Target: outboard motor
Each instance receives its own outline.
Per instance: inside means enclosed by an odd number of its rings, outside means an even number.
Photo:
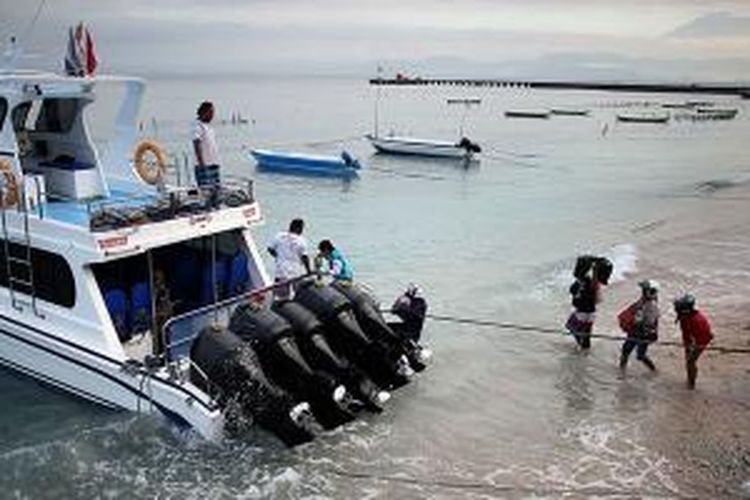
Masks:
[[[468,152],[473,153],[481,153],[481,147],[476,143],[475,143],[466,137],[462,137],[460,141],[457,144],[457,146],[464,149]]]
[[[399,373],[405,380],[413,374],[409,356],[418,347],[407,338],[397,333],[389,326],[380,312],[379,306],[373,297],[354,283],[335,280],[331,286],[341,293],[351,302],[357,321],[366,334],[372,339],[377,342],[391,363],[395,363],[398,367]],[[412,356],[415,360],[415,369],[424,369],[424,365],[416,361],[416,356]]]
[[[366,372],[380,387],[387,387],[403,385],[404,377],[399,374],[398,365],[388,358],[387,354],[379,343],[373,341],[362,329],[357,321],[350,301],[342,294],[330,286],[322,286],[316,283],[310,283],[298,288],[295,293],[295,301],[311,311],[320,318],[326,327],[328,339],[336,350],[342,353]]]
[[[376,384],[362,371],[334,350],[328,342],[325,336],[325,328],[323,324],[314,314],[298,303],[291,301],[276,301],[271,309],[288,321],[293,329],[296,341],[303,355],[313,368],[324,371],[331,374],[343,382],[352,395],[364,403],[367,408],[373,411],[382,411],[382,405],[389,397],[388,393],[380,390]]]
[[[314,415],[324,428],[329,429],[334,428],[354,418],[353,414],[346,409],[346,390],[344,386],[337,383],[333,377],[321,371],[314,371],[303,357],[294,339],[291,325],[284,319],[267,308],[258,308],[250,304],[244,304],[236,308],[230,319],[229,329],[242,339],[250,344],[259,356],[262,366],[272,379],[295,396],[309,401]]]
[[[248,415],[263,428],[273,433],[289,446],[293,446],[311,441],[313,437],[314,419],[306,402],[297,402],[287,393],[270,381],[265,375],[255,352],[230,331],[217,327],[208,327],[202,331],[198,338],[193,342],[190,355],[192,361],[210,381],[221,389],[219,403],[225,410],[230,402],[235,401],[244,415]],[[191,379],[197,385],[207,391],[207,381],[195,368],[191,368]]]

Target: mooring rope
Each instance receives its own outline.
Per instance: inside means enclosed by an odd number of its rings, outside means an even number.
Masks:
[[[514,323],[446,315],[430,314],[426,314],[427,319],[442,322],[447,322],[500,329],[524,331],[534,333],[560,336],[568,333],[561,327],[544,326]],[[651,341],[635,338],[630,338],[623,335],[617,335],[598,333],[592,333],[587,335],[588,337],[620,342],[627,340],[637,343],[645,343],[670,347],[677,347],[684,348],[683,343],[678,341],[669,341],[663,340]],[[750,348],[709,345],[704,350],[720,352],[726,354],[750,354]]]

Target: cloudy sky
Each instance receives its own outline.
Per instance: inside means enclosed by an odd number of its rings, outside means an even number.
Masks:
[[[396,71],[443,76],[527,76],[553,78],[587,77],[625,79],[750,80],[750,0],[373,0],[366,2],[354,0],[111,0],[46,0],[35,24],[30,27],[40,1],[0,0],[0,35],[4,41],[15,33],[22,41],[26,55],[24,65],[58,66],[63,53],[66,27],[79,19],[87,22],[96,39],[103,70],[144,74],[249,73],[281,73],[370,75],[380,63],[388,74]]]

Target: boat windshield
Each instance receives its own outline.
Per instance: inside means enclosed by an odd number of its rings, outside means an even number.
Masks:
[[[92,265],[93,272],[115,329],[130,359],[142,360],[147,354],[160,355],[165,352],[160,333],[164,325],[171,317],[189,312],[243,293],[252,288],[248,249],[241,228],[226,232],[192,239],[150,250],[146,253],[127,257],[104,263]]]

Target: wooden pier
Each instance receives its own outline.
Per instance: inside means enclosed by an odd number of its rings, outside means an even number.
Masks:
[[[672,83],[638,83],[569,81],[557,80],[525,80],[491,79],[437,78],[410,78],[403,77],[394,79],[376,78],[368,80],[371,85],[395,86],[435,86],[468,87],[522,88],[564,90],[591,90],[621,92],[669,93],[685,93],[750,96],[750,86],[734,84]]]

